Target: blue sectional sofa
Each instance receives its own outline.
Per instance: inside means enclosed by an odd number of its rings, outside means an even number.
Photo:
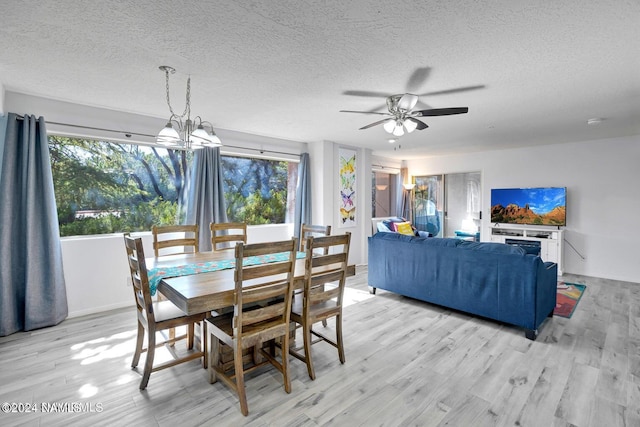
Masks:
[[[424,238],[392,233],[377,233],[368,239],[368,283],[373,294],[377,288],[476,315],[515,325],[524,328],[526,337],[535,341],[540,326],[546,318],[552,316],[556,304],[557,264],[543,262],[540,257],[526,254],[525,249],[499,243],[470,242],[452,238]]]

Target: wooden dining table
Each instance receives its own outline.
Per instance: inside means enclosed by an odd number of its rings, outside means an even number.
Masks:
[[[161,279],[156,289],[188,315],[218,310],[226,307],[233,306],[235,286],[234,277],[235,268],[228,268],[219,270],[175,277],[169,277]],[[222,251],[204,252],[145,258],[147,269],[162,268],[167,268],[190,264],[228,260],[234,259],[234,250],[229,250]],[[305,258],[296,259],[294,278],[294,288],[299,289],[304,287],[305,264]],[[348,265],[347,270],[347,276],[355,276],[355,265]],[[244,286],[251,286],[250,282]]]

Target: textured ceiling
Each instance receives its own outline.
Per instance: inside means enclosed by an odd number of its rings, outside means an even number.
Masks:
[[[183,111],[186,76],[192,77],[192,110],[220,128],[311,143],[324,140],[372,148],[377,155],[400,158],[578,141],[640,134],[640,2],[633,0],[585,1],[386,1],[340,0],[236,1],[230,0],[177,2],[166,0],[108,1],[3,1],[0,23],[0,80],[5,90],[159,117],[168,117],[161,65],[171,65],[179,71],[171,77],[171,96],[175,111]],[[403,137],[393,146],[380,125],[363,131],[358,128],[377,120],[379,116],[339,113],[340,109],[384,111],[384,98],[347,95],[344,91],[371,91],[390,93],[435,93],[419,99],[432,108],[469,106],[467,115],[425,118],[429,128]],[[444,90],[481,85],[475,90],[436,94]],[[599,126],[587,126],[587,118],[604,118]],[[421,78],[411,78],[416,69],[424,69]]]

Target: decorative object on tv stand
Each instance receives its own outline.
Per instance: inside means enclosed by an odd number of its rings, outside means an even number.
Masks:
[[[200,149],[209,146],[214,147],[223,145],[217,136],[210,122],[204,121],[198,116],[191,120],[190,89],[190,76],[187,80],[186,97],[186,103],[184,112],[180,115],[176,114],[173,110],[170,103],[169,74],[173,74],[176,70],[169,66],[160,66],[159,69],[165,72],[166,80],[166,99],[171,115],[166,125],[159,133],[156,139],[157,143],[167,147],[186,150]]]

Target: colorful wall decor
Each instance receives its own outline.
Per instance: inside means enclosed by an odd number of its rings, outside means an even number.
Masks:
[[[356,225],[356,150],[341,148],[339,150],[340,165],[339,174],[340,202],[340,216],[339,227],[351,227]]]

